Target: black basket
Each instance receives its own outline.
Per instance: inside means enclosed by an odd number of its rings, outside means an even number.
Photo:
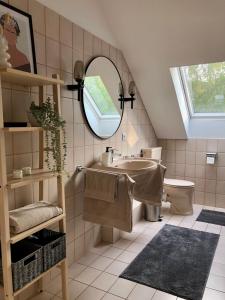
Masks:
[[[35,244],[44,247],[42,248],[43,254],[43,270],[44,272],[59,262],[66,257],[66,242],[65,233],[56,232],[51,230],[45,229],[42,230],[34,234],[33,236],[29,237],[29,241]]]
[[[25,240],[23,240],[11,246],[12,273],[12,277],[13,285],[14,292],[23,287],[41,274],[43,270],[42,265],[42,247],[31,243]],[[3,286],[3,276],[2,259],[0,256],[0,282]]]

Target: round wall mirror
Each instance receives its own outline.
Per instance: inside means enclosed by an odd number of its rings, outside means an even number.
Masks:
[[[121,78],[117,68],[111,60],[107,57],[99,56],[91,60],[86,67],[84,84],[83,97],[83,108],[86,119],[89,126],[93,133],[100,138],[106,139],[114,135],[118,129],[120,125],[122,119],[123,113],[123,107],[121,110],[121,103],[122,102],[118,101],[119,97],[119,85],[123,85],[122,84]]]

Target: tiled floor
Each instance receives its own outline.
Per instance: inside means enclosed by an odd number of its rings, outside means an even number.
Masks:
[[[220,234],[220,238],[205,291],[203,300],[225,300],[225,227],[198,222],[194,221],[202,208],[199,204],[194,206],[194,215],[185,217],[172,215],[169,214],[168,206],[165,203],[162,214],[164,215],[163,222],[152,223],[143,221],[136,224],[132,233],[124,233],[121,239],[112,245],[107,245],[103,244],[93,249],[85,256],[71,266],[69,274],[70,280],[69,284],[70,288],[70,300],[78,299],[79,300],[119,300],[123,299],[134,300],[183,300],[178,297],[123,279],[117,277],[154,236],[166,223],[169,224],[211,232]],[[60,284],[59,277],[57,277],[47,285],[43,294],[33,298],[33,300],[61,299]],[[216,210],[224,211],[222,208]],[[209,208],[214,210],[216,208]]]

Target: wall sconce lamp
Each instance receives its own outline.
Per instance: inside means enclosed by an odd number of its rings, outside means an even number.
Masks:
[[[83,92],[84,84],[85,70],[83,61],[79,60],[77,61],[76,62],[74,68],[74,79],[77,83],[78,84],[67,85],[67,89],[71,91],[73,91],[77,90],[78,92],[78,101],[82,101],[83,99]]]
[[[134,96],[135,96],[136,89],[135,84],[134,80],[133,82],[132,80],[129,84],[128,92],[130,96],[131,97],[124,97],[124,91],[123,87],[121,83],[119,85],[119,99],[118,99],[121,103],[120,108],[121,106],[121,110],[124,106],[124,102],[131,102],[131,109],[133,109],[133,101],[136,100]]]

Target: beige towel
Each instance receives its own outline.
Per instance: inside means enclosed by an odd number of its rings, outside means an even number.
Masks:
[[[115,200],[117,196],[118,180],[118,175],[116,174],[111,174],[107,172],[99,172],[99,170],[88,169],[86,170],[85,183],[85,197],[97,199],[113,203]]]
[[[118,184],[117,197],[113,203],[108,202],[100,200],[93,198],[85,197],[84,202],[84,220],[95,223],[107,226],[114,227],[124,231],[131,232],[132,230],[132,215],[133,193],[134,181],[126,174],[120,174],[112,172],[110,174],[118,176]]]
[[[161,206],[161,202],[163,194],[163,184],[166,167],[160,164],[157,164],[156,168],[151,168],[134,175],[130,176],[135,180],[134,195],[134,199],[147,204],[153,204],[159,206]]]
[[[10,211],[9,214],[10,228],[10,232],[13,234],[17,234],[24,231],[29,229],[46,221],[63,213],[62,209],[58,207],[52,205],[46,202],[42,201],[41,201]]]

